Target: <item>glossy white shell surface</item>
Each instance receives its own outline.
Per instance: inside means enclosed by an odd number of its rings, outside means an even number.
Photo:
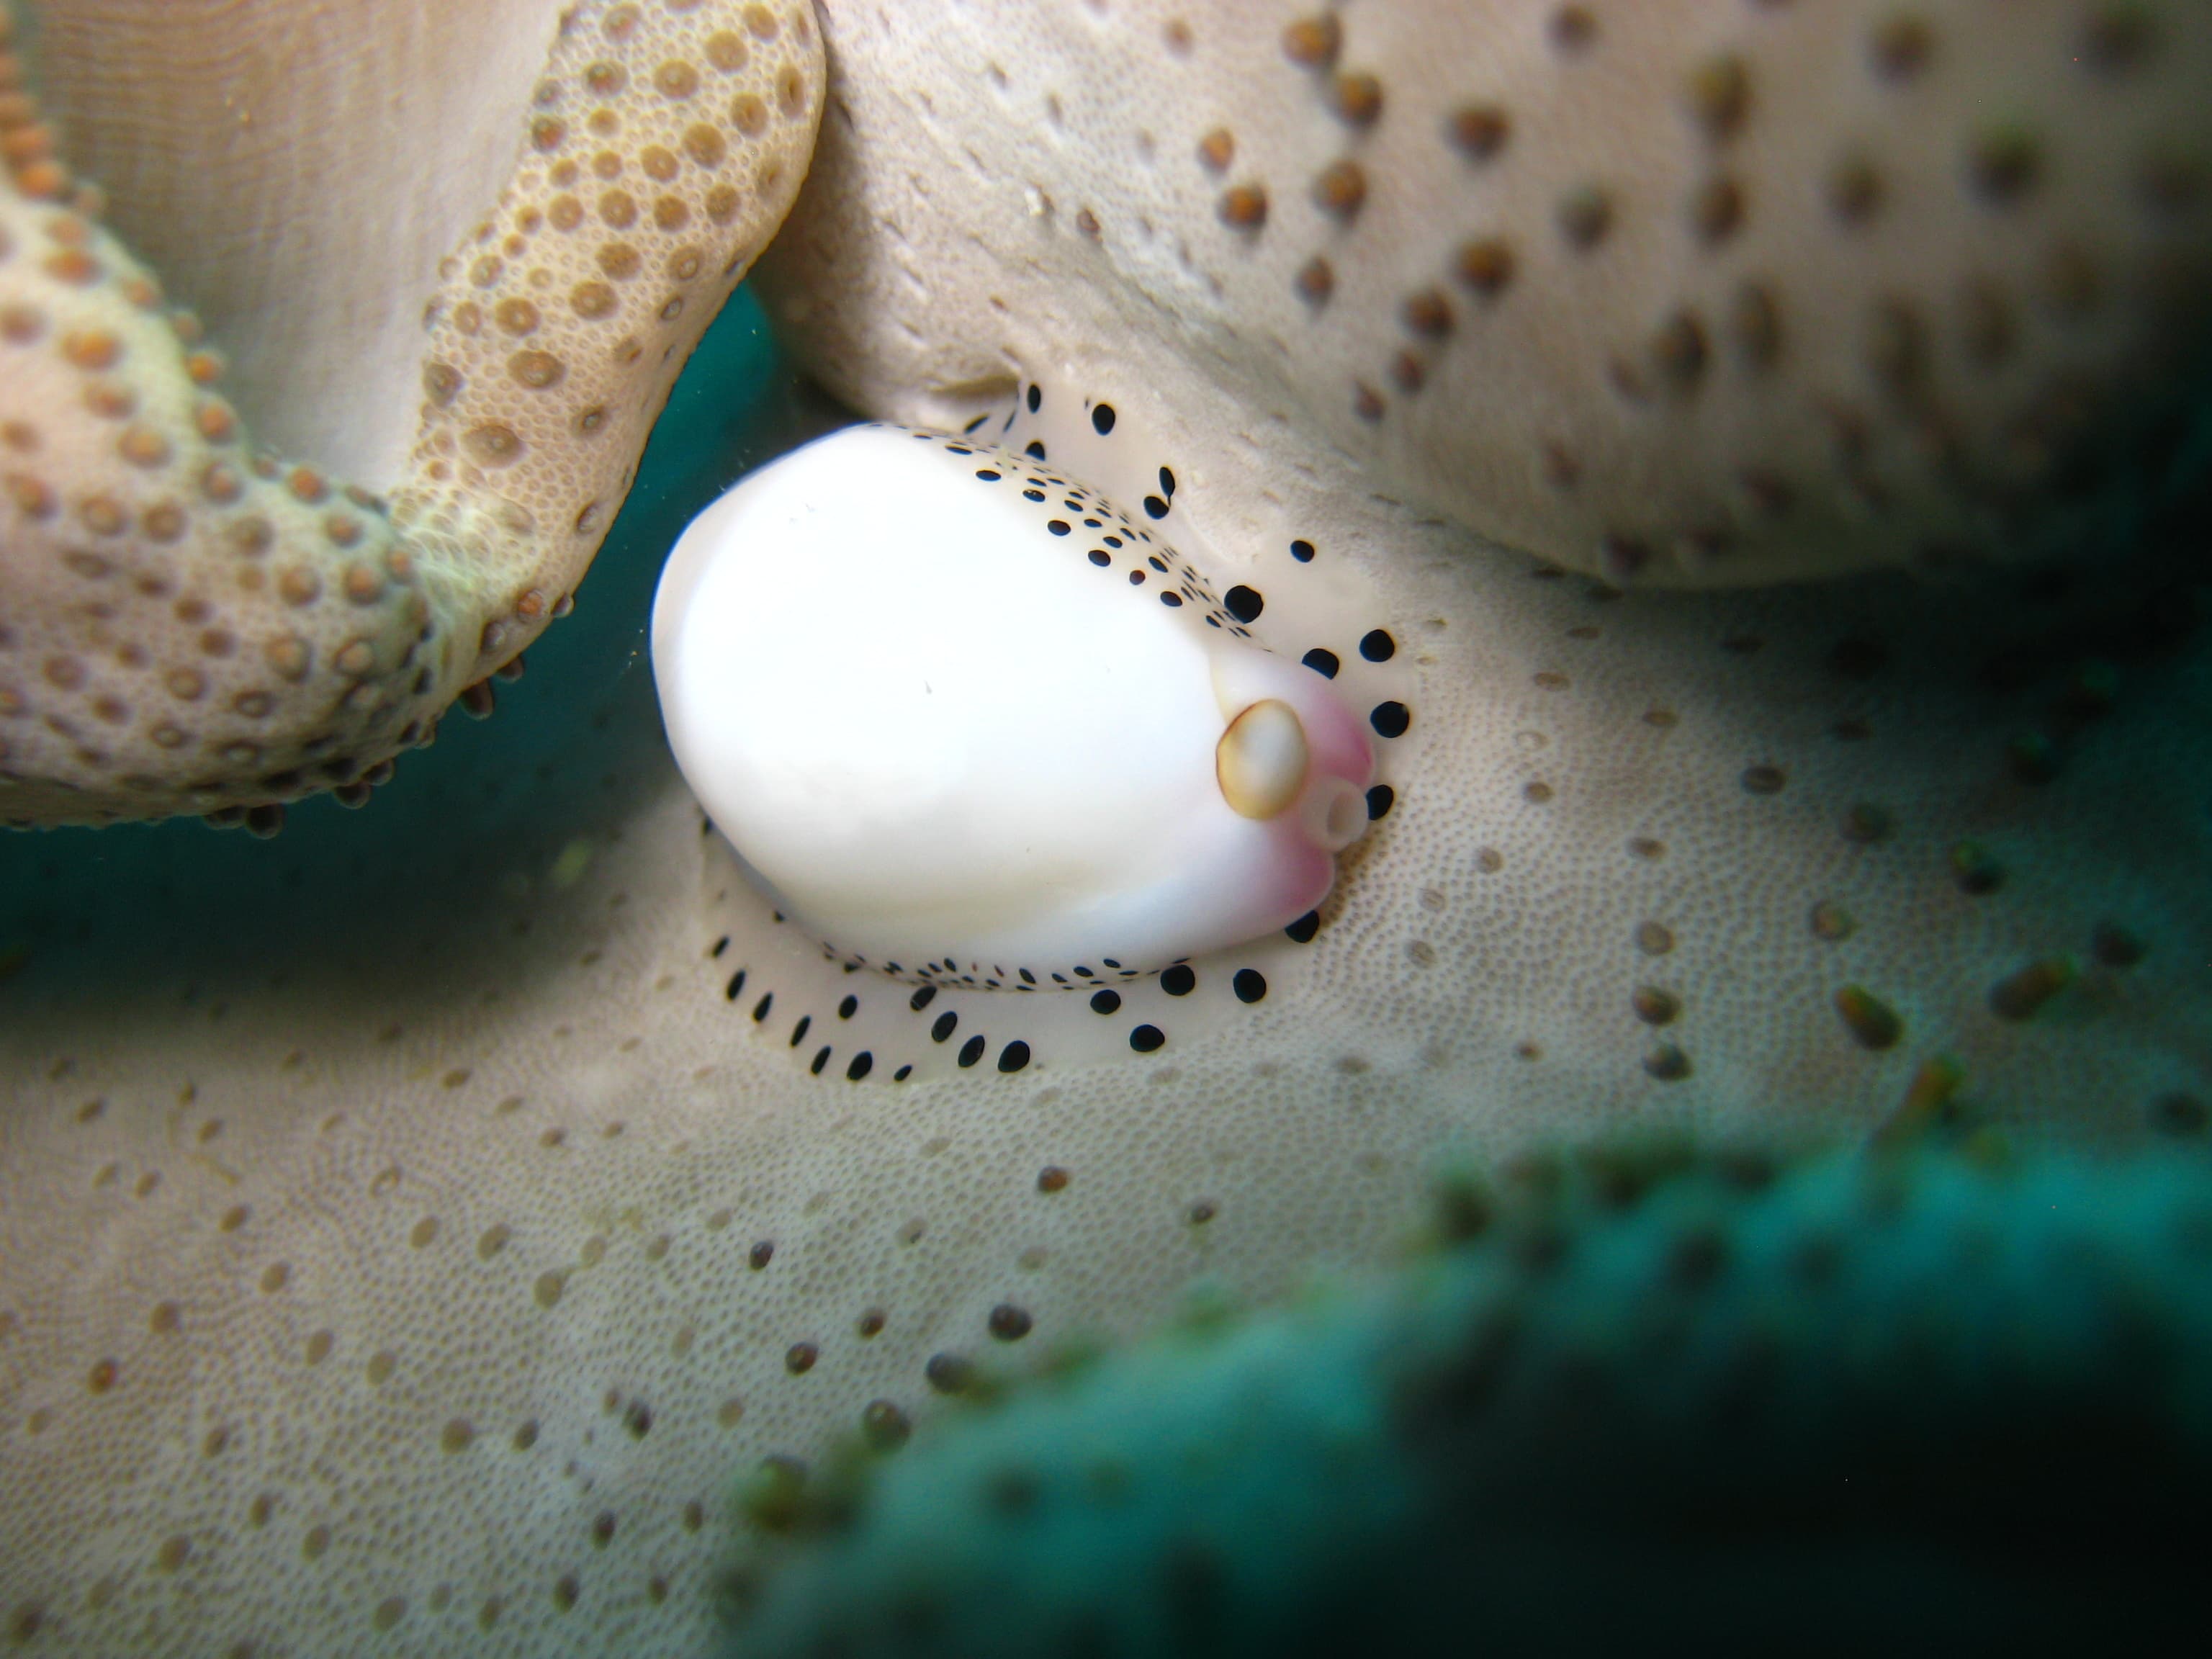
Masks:
[[[752,872],[799,922],[837,950],[901,973],[1046,970],[1079,962],[1145,970],[1279,929],[1318,904],[1334,878],[1331,848],[1316,833],[1332,800],[1368,787],[1373,764],[1366,734],[1318,674],[1243,639],[1195,569],[1112,506],[1032,459],[941,435],[866,426],[832,434],[748,477],[694,520],[671,556],[653,611],[653,663],[672,744],[694,793]],[[1216,750],[1238,714],[1268,698],[1296,711],[1309,753],[1306,783],[1271,817],[1244,817],[1223,798]]]

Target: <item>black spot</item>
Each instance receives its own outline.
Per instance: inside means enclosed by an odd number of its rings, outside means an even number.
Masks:
[[[1103,549],[1091,550],[1088,556],[1090,562],[1095,565],[1103,568],[1111,565],[1111,555]]]
[[[1054,536],[1066,536],[1071,533],[1072,526],[1064,520],[1056,519],[1048,520],[1047,527]]]
[[[958,1017],[957,1012],[948,1011],[939,1017],[933,1025],[931,1034],[933,1040],[942,1044],[950,1038],[957,1026]]]
[[[1263,612],[1265,602],[1261,594],[1248,586],[1239,584],[1231,587],[1224,598],[1224,607],[1239,623],[1249,623],[1255,620]]]
[[[1041,389],[1037,385],[1033,384],[1029,386],[1026,395],[1026,401],[1029,410],[1033,414],[1037,412],[1041,406],[1042,397]]]
[[[1042,461],[1047,459],[1047,452],[1045,445],[1040,441],[1033,440],[1026,445],[1024,453],[1030,458]]]
[[[896,1082],[903,1082],[910,1077],[913,1068],[910,1063],[900,1066],[893,1074],[892,1081]]]
[[[975,1380],[975,1368],[972,1361],[957,1353],[941,1352],[930,1356],[925,1364],[925,1376],[930,1387],[938,1393],[950,1395],[963,1393]]]
[[[1359,643],[1360,654],[1367,660],[1378,663],[1389,660],[1395,656],[1396,647],[1394,638],[1387,630],[1377,628],[1364,635]]]
[[[1164,560],[1157,556],[1148,556],[1146,562],[1152,569],[1162,574],[1168,574],[1169,568]]]
[[[1162,493],[1170,500],[1176,492],[1176,482],[1174,474],[1167,466],[1161,466],[1158,471],[1158,478]]]
[[[811,1027],[811,1015],[802,1017],[794,1027],[789,1045],[795,1049],[804,1039]]]
[[[744,987],[747,975],[745,970],[741,969],[728,981],[726,990],[726,1000],[735,1001]]]
[[[1024,1041],[1017,1040],[1007,1044],[1002,1050],[998,1060],[998,1069],[1002,1074],[1017,1073],[1026,1067],[1030,1057],[1030,1047]]]
[[[824,1068],[830,1056],[831,1051],[830,1047],[823,1046],[814,1056],[811,1063],[810,1069],[812,1074],[818,1076]]]
[[[1316,910],[1308,912],[1285,928],[1285,935],[1294,942],[1301,944],[1310,943],[1317,934],[1320,926],[1320,917]]]
[[[975,476],[980,480],[988,482],[996,482],[1001,480],[1002,475],[995,470],[987,469],[976,470]]]
[[[854,1057],[848,1066],[846,1074],[848,1079],[856,1082],[865,1079],[872,1068],[872,1056],[869,1051],[861,1051]]]
[[[971,1067],[978,1062],[985,1051],[986,1039],[980,1034],[968,1039],[958,1052],[957,1064],[963,1068]]]
[[[1143,506],[1148,516],[1155,520],[1164,518],[1170,511],[1168,502],[1160,496],[1149,495],[1143,498]]]
[[[1108,547],[1118,549],[1125,545],[1121,538],[1109,533],[1101,538]]]
[[[1366,796],[1368,814],[1370,821],[1378,821],[1388,816],[1395,804],[1395,790],[1388,784],[1377,784],[1369,789]]]
[[[1109,434],[1115,425],[1116,415],[1112,405],[1102,403],[1094,407],[1091,412],[1091,422],[1096,431],[1101,435]]]
[[[1158,596],[1163,605],[1172,608],[1180,608],[1183,602],[1180,596],[1171,592],[1164,592]]]
[[[774,993],[768,993],[762,997],[752,1011],[751,1018],[757,1023],[764,1022],[772,1006]]]
[[[969,421],[963,428],[963,434],[970,434],[982,426],[988,418],[988,415],[979,415]]]
[[[1033,502],[1041,503],[1046,499],[1042,491],[1033,488],[1025,489],[1022,492],[1024,498]]]
[[[1163,1047],[1166,1040],[1164,1033],[1155,1025],[1146,1024],[1137,1026],[1130,1033],[1129,1042],[1132,1048],[1138,1053],[1152,1053]]]
[[[1338,673],[1340,665],[1335,653],[1322,647],[1316,647],[1308,651],[1301,659],[1303,665],[1322,675],[1324,678],[1334,679]]]
[[[1118,1012],[1121,1006],[1121,999],[1119,993],[1110,988],[1102,988],[1092,994],[1089,1005],[1095,1012],[1103,1016],[1109,1016]]]
[[[837,1011],[840,1019],[850,1019],[857,1010],[858,1000],[856,996],[849,994],[841,1001]]]
[[[1195,988],[1196,981],[1194,970],[1185,964],[1177,964],[1166,969],[1160,975],[1159,982],[1163,990],[1171,996],[1181,997],[1188,994]]]
[[[1370,724],[1377,734],[1386,738],[1395,738],[1403,735],[1410,726],[1410,712],[1402,702],[1393,700],[1376,704],[1370,712]]]
[[[1311,542],[1303,538],[1292,540],[1290,545],[1290,550],[1294,559],[1300,562],[1310,562],[1316,557],[1316,549]]]
[[[1034,987],[1037,982],[1032,971],[1024,967],[1018,969],[1018,975],[1025,984]]]
[[[910,1009],[917,1012],[926,1008],[934,999],[937,994],[937,988],[930,985],[924,985],[915,991],[909,1000]]]
[[[729,936],[725,935],[717,939],[710,950],[709,955],[716,959],[723,955],[731,941]],[[711,830],[711,824],[707,827]]]
[[[1237,969],[1232,979],[1232,988],[1240,1001],[1253,1005],[1264,999],[1267,990],[1267,980],[1260,972],[1251,968]]]

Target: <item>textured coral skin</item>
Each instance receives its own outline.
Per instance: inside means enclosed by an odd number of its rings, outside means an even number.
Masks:
[[[886,1433],[816,1475],[764,1470],[744,1488],[756,1514],[799,1540],[775,1573],[754,1561],[733,1582],[744,1613],[731,1651],[750,1655],[1284,1654],[1455,1650],[1474,1639],[1507,1651],[1869,1652],[2057,1651],[2111,1630],[2183,1630],[2195,1620],[2191,1539],[2212,1450],[2204,1391],[2212,1380],[2212,1174],[2195,1158],[2088,1165],[1952,1152],[1815,1158],[1779,1173],[1766,1160],[1647,1147],[1522,1162],[1493,1187],[1460,1187],[1444,1207],[1452,1246],[1382,1275],[1328,1285],[1249,1322],[1200,1312],[1180,1331],[939,1423],[892,1462]]]
[[[2202,960],[2201,658],[2175,595],[2106,629],[2108,674],[2052,649],[2008,659],[1963,606],[1919,617],[1846,590],[1729,599],[1603,593],[1510,568],[1486,579],[1464,544],[1388,517],[1329,520],[1318,563],[1355,538],[1441,574],[1393,588],[1393,613],[1455,682],[1293,987],[1218,1030],[1119,1064],[899,1089],[815,1076],[733,1002],[704,907],[702,824],[664,752],[639,650],[658,554],[729,476],[809,430],[780,417],[635,491],[640,539],[618,538],[500,720],[451,732],[365,814],[306,810],[268,847],[174,824],[1,842],[0,1454],[0,1613],[34,1617],[56,1652],[338,1651],[378,1640],[468,1656],[695,1649],[713,1638],[714,1573],[739,1539],[727,1483],[769,1455],[813,1462],[891,1408],[918,1427],[989,1357],[1157,1326],[1201,1277],[1255,1304],[1286,1296],[1308,1273],[1388,1261],[1423,1210],[1434,1162],[1684,1121],[1766,1146],[1864,1133],[1953,1090],[2030,1138],[2106,1145],[2202,1137],[2211,1094],[2189,964]],[[2014,716],[2107,696],[2041,785],[2014,776]],[[2080,975],[2027,1020],[1999,1017],[1989,993],[2051,947],[2078,951]],[[744,353],[720,382],[684,388],[673,440],[726,418],[762,366]],[[1953,842],[1998,823],[2004,882],[1978,895],[1959,888]],[[1834,1000],[1858,984],[1899,1019],[1889,1048],[1866,1048]],[[2136,928],[2148,951],[2124,969],[2094,956],[2099,917]],[[2042,599],[2014,619],[2031,643],[2083,604]],[[1857,799],[1892,813],[1887,840],[1850,840]],[[1787,768],[1778,795],[1747,793],[1743,769]],[[1176,499],[1197,514],[1215,487],[1194,473]],[[1878,735],[1838,743],[1828,727],[1853,718]]]
[[[53,823],[254,810],[256,828],[274,829],[278,802],[333,787],[357,805],[459,695],[488,711],[491,676],[562,612],[626,491],[646,434],[690,349],[781,217],[799,184],[821,107],[820,45],[807,7],[592,4],[566,11],[511,5],[500,19],[522,38],[542,27],[546,50],[523,111],[491,107],[506,161],[498,191],[418,294],[405,293],[407,237],[392,243],[390,306],[410,325],[368,373],[329,386],[301,435],[371,470],[349,482],[287,445],[285,396],[258,397],[275,422],[256,434],[216,389],[224,367],[190,318],[170,316],[155,277],[87,213],[98,199],[64,170],[27,92],[5,113],[17,162],[0,179],[0,821]],[[58,6],[46,44],[64,71],[71,49],[131,62],[191,17],[120,14]],[[245,112],[356,131],[304,95],[293,104],[220,59],[207,75]],[[331,253],[374,259],[355,228],[373,202],[400,207],[416,180],[376,172],[374,149],[347,175],[354,234]],[[229,161],[230,208],[291,184],[292,148],[281,135],[271,152]],[[293,284],[313,285],[318,242],[291,228],[233,246],[242,264],[284,263]],[[346,40],[324,33],[301,45],[289,80],[344,79]],[[221,133],[191,129],[192,82],[169,81],[184,137],[221,151]],[[106,128],[159,122],[143,87],[123,94]],[[254,17],[197,20],[252,53]],[[411,447],[381,454],[366,429],[410,428]],[[138,144],[177,150],[179,132],[159,125]],[[407,119],[405,82],[376,116]],[[0,33],[0,65],[19,87],[25,77]],[[297,170],[311,172],[315,141],[301,134]]]
[[[1257,1302],[1285,1296],[1309,1270],[1385,1260],[1425,1200],[1430,1163],[1658,1121],[1698,1122],[1771,1146],[1869,1131],[1955,1091],[2024,1133],[2107,1146],[2202,1133],[2211,1088],[2200,965],[2212,957],[2202,777],[2211,700],[2196,562],[2158,580],[1921,590],[1900,580],[1714,596],[1645,593],[1547,573],[1405,507],[1285,419],[1208,383],[1143,423],[1144,386],[1188,375],[1136,326],[1106,356],[1047,366],[1056,385],[1114,392],[1183,480],[1175,505],[1218,546],[1282,556],[1297,538],[1370,584],[1420,687],[1421,722],[1394,745],[1397,805],[1364,846],[1293,988],[1148,1059],[896,1091],[814,1076],[727,994],[737,964],[716,955],[699,819],[662,752],[638,653],[653,562],[697,504],[803,423],[694,459],[690,501],[599,562],[577,620],[535,650],[520,718],[447,735],[369,815],[312,809],[271,848],[174,826],[0,842],[0,1614],[55,1651],[575,1653],[693,1650],[712,1637],[712,1569],[733,1540],[727,1475],[771,1455],[816,1461],[884,1402],[919,1425],[985,1355],[1158,1324],[1200,1274]],[[752,393],[751,358],[661,428],[673,439]],[[951,216],[975,210],[976,180],[925,168]],[[681,483],[636,491],[647,514]]]
[[[1382,5],[1247,0],[1194,9],[1166,0],[824,0],[839,115],[825,125],[815,186],[762,272],[775,309],[830,386],[870,412],[910,419],[942,396],[1015,369],[1077,373],[1141,355],[1144,381],[1172,404],[1195,379],[1226,386],[1239,406],[1356,459],[1373,486],[1446,514],[1493,541],[1618,582],[1729,586],[1900,565],[1931,571],[2064,550],[2118,556],[2133,497],[2156,483],[2186,410],[2203,407],[2212,271],[2212,18],[2191,3],[1699,0],[1562,6],[1551,0],[1443,0]]]

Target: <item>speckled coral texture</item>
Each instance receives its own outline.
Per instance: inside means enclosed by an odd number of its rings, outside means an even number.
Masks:
[[[1157,1322],[1200,1274],[1266,1299],[1314,1268],[1385,1255],[1417,1212],[1431,1158],[1680,1121],[1771,1141],[1863,1132],[1954,1087],[2008,1127],[2109,1144],[2203,1127],[2212,1070],[2201,1012],[2212,922],[2200,780],[2212,700],[2188,574],[1928,588],[1903,579],[1723,595],[1646,593],[1558,574],[1391,501],[1302,412],[1171,327],[1119,322],[1085,276],[1027,291],[1018,241],[1005,258],[963,287],[1020,315],[935,374],[850,370],[873,404],[975,406],[1026,371],[1061,395],[1109,395],[1180,483],[1173,514],[1216,550],[1309,542],[1372,592],[1417,677],[1416,720],[1392,745],[1398,802],[1348,866],[1304,969],[1233,1024],[1119,1063],[904,1088],[809,1077],[778,1031],[751,1034],[703,913],[701,822],[661,749],[636,654],[653,545],[627,587],[587,588],[566,669],[541,656],[514,702],[540,717],[441,742],[371,814],[301,817],[272,847],[143,834],[11,845],[0,1168],[0,1609],[10,1634],[56,1652],[666,1652],[708,1638],[731,1477],[769,1454],[811,1459],[865,1422],[925,1416],[971,1364]],[[1024,180],[896,140],[867,163],[940,205],[871,196],[851,163],[889,102],[956,94],[892,62],[870,82],[845,64],[824,210],[899,211],[917,244],[1026,212]],[[1004,118],[1018,135],[1048,130],[1042,94]],[[1039,235],[1087,237],[1067,202]],[[824,278],[817,319],[850,295]]]
[[[460,694],[487,708],[485,684],[561,612],[614,516],[674,375],[795,194],[821,106],[820,44],[806,7],[507,3],[450,15],[354,11],[340,30],[301,6],[131,10],[95,3],[52,8],[38,40],[81,149],[113,166],[119,219],[144,226],[246,353],[238,377],[97,210],[107,196],[70,178],[0,20],[0,819],[52,823],[251,809],[272,829],[284,801],[333,787],[356,805]]]
[[[1431,0],[1421,4],[1059,0],[1036,5],[835,0],[823,8],[837,80],[812,191],[763,273],[793,337],[840,390],[867,408],[899,410],[1024,365],[1038,373],[1161,343],[1177,362],[1149,373],[1165,397],[1191,372],[1225,383],[1250,416],[1283,418],[1361,462],[1373,479],[1500,541],[1617,581],[1725,586],[1899,564],[1938,570],[2075,547],[2116,553],[2129,526],[2112,511],[2148,484],[2188,407],[2201,405],[2212,252],[2212,23],[2196,5],[2027,0],[1763,3],[1761,0]]]
[[[751,1610],[729,1653],[1020,1656],[1076,1649],[1126,1656],[1460,1651],[1472,1622],[1498,1650],[1583,1656],[1641,1650],[1752,1655],[1785,1642],[1804,1655],[1950,1655],[1966,1639],[1991,1651],[2060,1652],[2097,1643],[2121,1606],[2141,1629],[2184,1626],[2196,1616],[2191,1559],[2208,1449],[2200,1404],[2212,1363],[2212,1267],[2203,1222],[2212,1171],[2200,1157],[2072,1161],[2023,1156],[1980,1138],[1971,1152],[1813,1158],[1780,1173],[1755,1156],[1611,1146],[1579,1158],[1516,1159],[1496,1188],[1455,1185],[1450,1231],[1474,1243],[1321,1288],[1290,1310],[1243,1322],[1215,1308],[1158,1340],[933,1427],[895,1460],[820,1484],[824,1502],[787,1504],[790,1565],[744,1589]]]
[[[1384,1253],[1418,1206],[1425,1159],[1450,1144],[1491,1150],[1638,1121],[1689,1120],[1777,1139],[1880,1123],[1937,1050],[1961,1055],[1970,1090],[2012,1121],[2119,1139],[2201,1120],[2207,1066],[2188,991],[2207,933],[2189,760],[2203,733],[2159,712],[2203,707],[2201,668],[2149,661],[2042,785],[2010,775],[2000,714],[2064,695],[2063,675],[2005,701],[1973,685],[1956,615],[1895,612],[1877,592],[1695,603],[1607,594],[1449,556],[1420,565],[1395,594],[1433,678],[1407,788],[1316,945],[1311,981],[1234,1028],[1120,1066],[902,1089],[807,1077],[780,1040],[750,1042],[699,914],[700,821],[659,750],[635,677],[580,695],[538,747],[456,752],[414,823],[365,814],[214,862],[164,842],[115,872],[54,844],[2,1043],[13,1097],[0,1123],[7,1601],[57,1651],[317,1651],[386,1634],[408,1650],[596,1652],[623,1640],[675,1646],[704,1632],[727,1480],[764,1454],[816,1456],[878,1400],[916,1419],[939,1405],[933,1358],[990,1359],[1002,1304],[1028,1316],[1019,1351],[1155,1320],[1197,1273],[1264,1299],[1311,1268]],[[2027,1021],[1993,1010],[1992,987],[2053,955],[2074,956],[2079,977]],[[1858,985],[1895,1012],[1893,1046],[1869,1048],[1833,1000]],[[1953,852],[1972,832],[2003,866],[1996,891],[1965,890]],[[2114,926],[2143,951],[2124,968],[2094,954]],[[1853,840],[1860,803],[1887,814],[1885,837]]]

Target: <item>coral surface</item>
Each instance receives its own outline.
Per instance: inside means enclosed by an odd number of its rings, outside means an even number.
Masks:
[[[1188,410],[1197,382],[1224,388],[1247,431],[1290,432],[1358,468],[1356,484],[1415,500],[1494,540],[1619,582],[1728,586],[1899,565],[1931,571],[2051,551],[2122,555],[2136,499],[2160,477],[2190,410],[2203,408],[2212,268],[2212,17],[2191,3],[1978,0],[1404,0],[1400,3],[1065,0],[1025,7],[921,0],[824,0],[835,82],[811,190],[762,272],[778,317],[832,387],[866,410],[911,419],[1011,372],[1092,381],[1116,368],[1157,400]]]
[[[1078,1],[1012,9],[996,51],[975,6],[941,16],[946,61],[920,40],[935,8],[822,9],[830,69],[822,163],[775,296],[794,339],[871,413],[1005,419],[1020,387],[1121,411],[1083,462],[1136,478],[1174,472],[1154,533],[1218,553],[1273,612],[1339,576],[1372,608],[1297,645],[1410,685],[1379,760],[1392,790],[1311,932],[1282,943],[1255,1003],[1195,975],[1220,1013],[1103,1060],[894,1082],[808,1068],[811,1028],[837,1029],[838,995],[786,984],[767,1012],[725,915],[730,872],[667,758],[643,666],[647,593],[681,522],[745,466],[815,429],[775,383],[750,312],[732,316],[657,441],[706,447],[633,491],[632,518],[497,722],[447,733],[362,815],[304,808],[271,847],[179,826],[12,838],[0,887],[0,1613],[7,1638],[58,1652],[668,1652],[713,1638],[712,1568],[740,1534],[724,1503],[731,1473],[940,1410],[1000,1354],[1158,1325],[1200,1275],[1255,1303],[1386,1256],[1422,1211],[1434,1162],[1674,1122],[1779,1149],[1974,1104],[2015,1133],[2122,1146],[2203,1133],[2212,1073],[2203,1010],[2212,921],[2201,779],[2212,714],[2195,528],[2148,515],[2104,520],[2142,544],[2133,566],[1932,586],[1895,574],[1827,586],[1671,594],[1561,572],[1431,516],[1389,371],[1382,423],[1342,412],[1350,348],[1267,369],[1210,306],[1294,223],[1300,168],[1273,173],[1265,225],[1224,224],[1194,145],[1252,92],[1193,12],[1157,74],[1114,82],[1123,125],[1154,132],[1162,201],[1115,217],[1034,169],[1079,147],[1054,127],[1097,101],[1014,29],[1130,28],[1157,13]],[[111,222],[167,273],[190,227],[149,234],[169,150],[220,160],[203,107],[102,131],[60,47],[91,0],[49,10],[43,84],[117,198]],[[1570,412],[1610,434],[1590,488],[1667,507],[1662,477],[1713,478],[1735,453],[1701,422],[1618,426],[1606,384],[1569,377],[1494,400],[1535,441]],[[1557,179],[1685,118],[1656,93],[1609,120],[1516,126],[1513,157]],[[2127,107],[2159,112],[2162,52],[2197,38],[2192,9],[2037,3],[2004,8],[2056,40],[2123,11],[2148,20]],[[1838,236],[1784,340],[1842,351],[1874,243]],[[1328,89],[1291,8],[1252,8],[1252,83]],[[1393,246],[1354,229],[1330,256],[1338,296],[1397,294]],[[274,386],[204,301],[230,350],[240,417],[287,444]],[[1983,8],[1935,6],[1923,94],[1966,97],[1942,76]],[[1369,189],[1459,191],[1470,161],[1438,145]],[[396,433],[331,432],[333,477],[347,445],[407,460],[422,395],[410,379]],[[1672,14],[1771,32],[1824,9],[1714,3]],[[1486,8],[1594,21],[1593,66],[1639,7]],[[363,8],[377,49],[405,53],[428,10]],[[1751,118],[1787,127],[1796,101],[1751,53]],[[507,175],[497,167],[435,241],[428,269],[491,208]],[[2021,298],[2022,366],[2077,362]],[[1447,285],[1455,330],[1424,398],[1474,338],[1472,300]],[[1965,196],[1918,246],[1933,256],[1990,211]],[[1717,331],[1697,408],[1738,406]],[[421,352],[370,349],[356,371],[418,378]],[[1553,518],[1560,557],[1606,525],[1596,508]],[[745,9],[638,9],[713,32]],[[1366,3],[1343,9],[1338,72],[1359,56]],[[1148,286],[1131,284],[1139,217],[1156,212]],[[411,132],[349,109],[416,168]],[[2041,244],[1995,270],[2021,299]],[[2142,303],[2107,288],[2118,343]],[[2071,104],[2039,155],[2072,155]],[[508,104],[521,121],[549,29]],[[1833,59],[1869,88],[1861,37]],[[2183,191],[2173,246],[2202,231]],[[907,106],[975,142],[949,148]]]
[[[10,165],[0,173],[0,821],[52,823],[227,811],[273,830],[283,801],[330,787],[358,803],[459,694],[488,709],[489,680],[560,613],[619,506],[646,434],[686,356],[782,216],[801,179],[820,108],[821,52],[809,8],[531,3],[409,14],[292,10],[274,51],[255,14],[283,8],[54,6],[40,42],[65,114],[88,154],[167,152],[111,176],[118,220],[161,221],[160,244],[192,248],[182,277],[222,304],[225,339],[286,334],[358,303],[381,328],[349,317],[296,364],[279,349],[253,354],[242,411],[223,395],[223,361],[119,239],[90,216],[100,193],[76,185],[28,94],[0,10],[0,119]],[[413,216],[418,185],[452,163],[469,216],[431,270],[414,267],[455,202],[439,188],[405,234],[385,236],[380,220]],[[266,141],[236,143],[191,125],[215,99],[228,123],[266,125]],[[509,94],[471,104],[452,95],[490,78]],[[368,362],[329,363],[345,331]],[[494,191],[477,150],[505,159]]]
[[[1410,1650],[1800,1652],[2061,1651],[2111,1632],[2187,1628],[2197,1614],[2189,1565],[2212,1446],[2212,1173],[2197,1158],[2093,1165],[2014,1158],[1985,1146],[1979,1159],[1930,1152],[1820,1159],[1781,1174],[1759,1157],[1692,1157],[1656,1147],[1525,1160],[1449,1199],[1446,1230],[1471,1243],[1309,1292],[1291,1310],[1245,1322],[1201,1310],[1178,1333],[1048,1379],[934,1429],[871,1474],[888,1434],[825,1475],[770,1468],[748,1482],[745,1501],[766,1522],[809,1541],[765,1584],[749,1569],[732,1586],[745,1614],[733,1651],[746,1654],[1334,1654],[1402,1645]]]

